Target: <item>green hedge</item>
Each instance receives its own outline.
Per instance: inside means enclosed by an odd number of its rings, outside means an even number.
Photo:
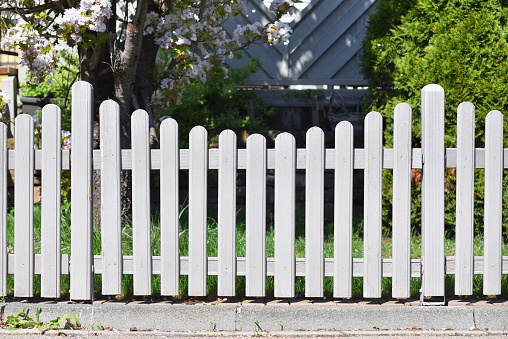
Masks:
[[[379,111],[385,119],[385,146],[391,148],[393,132],[393,110],[398,103],[408,102],[413,110],[413,144],[420,148],[421,118],[420,104],[421,90],[426,84],[437,83],[445,89],[445,147],[456,147],[457,106],[464,101],[472,102],[476,108],[476,147],[483,147],[485,140],[485,118],[490,110],[499,110],[504,113],[508,108],[508,50],[507,35],[508,1],[420,0],[392,1],[380,0],[377,12],[370,17],[361,66],[363,73],[369,81],[369,94],[363,102],[364,112]],[[445,226],[448,232],[453,233],[455,228],[455,170],[449,169],[446,173],[446,209]],[[483,171],[477,170],[475,176],[475,233],[481,233],[483,229]],[[391,173],[385,172],[384,179],[384,231],[389,233],[391,228]],[[414,231],[418,231],[421,222],[420,209],[421,204],[420,193],[421,182],[414,180],[412,192],[413,196],[412,226]],[[504,221],[508,220],[508,208],[503,208]],[[508,189],[503,190],[505,204],[508,197]],[[508,133],[506,118],[503,129]],[[505,172],[504,187],[508,183]]]

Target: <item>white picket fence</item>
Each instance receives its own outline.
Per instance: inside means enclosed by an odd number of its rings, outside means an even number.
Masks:
[[[72,151],[61,150],[59,108],[51,104],[44,108],[42,150],[34,150],[32,118],[27,114],[16,117],[15,150],[7,150],[7,126],[0,127],[0,295],[7,292],[7,274],[14,274],[14,296],[33,297],[33,275],[41,274],[41,296],[47,298],[60,297],[60,275],[70,274],[70,295],[72,300],[90,300],[94,297],[93,274],[102,274],[102,294],[114,295],[122,293],[122,275],[132,274],[135,295],[152,295],[151,280],[153,274],[161,275],[161,295],[178,295],[180,275],[188,275],[188,295],[206,296],[206,275],[217,275],[219,296],[235,296],[235,276],[246,276],[246,296],[265,297],[265,276],[274,276],[274,296],[282,298],[295,297],[295,276],[305,276],[305,297],[323,297],[323,277],[333,277],[333,295],[337,298],[352,297],[352,277],[363,277],[363,297],[381,298],[381,277],[392,277],[392,298],[410,297],[410,277],[422,277],[422,296],[444,297],[445,274],[456,274],[455,295],[472,295],[473,274],[484,274],[483,294],[496,295],[501,293],[501,274],[508,274],[508,259],[501,254],[502,170],[508,167],[508,149],[503,150],[503,115],[495,110],[487,115],[485,148],[474,148],[474,105],[463,102],[458,108],[457,149],[444,147],[444,90],[437,85],[427,85],[422,92],[422,148],[411,148],[411,107],[400,103],[395,110],[393,149],[383,148],[383,119],[378,112],[370,112],[365,119],[365,149],[355,149],[353,145],[353,128],[349,122],[339,122],[335,131],[335,149],[325,149],[323,131],[315,127],[307,131],[306,149],[297,149],[292,135],[285,132],[276,138],[274,149],[267,149],[265,137],[255,134],[248,137],[246,149],[237,149],[236,135],[227,129],[219,135],[219,149],[208,149],[206,129],[198,126],[190,132],[189,149],[178,149],[178,124],[172,119],[165,119],[161,126],[160,149],[149,149],[148,116],[140,109],[132,113],[132,150],[120,150],[119,107],[114,101],[105,101],[100,108],[100,150],[92,150],[93,89],[87,82],[78,82],[73,87],[72,116]],[[456,252],[454,257],[444,257],[444,180],[445,168],[456,168],[457,182]],[[132,169],[133,227],[133,256],[121,256],[120,172]],[[422,258],[410,259],[411,231],[411,168],[423,168],[422,219]],[[382,169],[393,169],[393,258],[383,259],[381,254]],[[364,169],[364,258],[352,258],[353,169]],[[473,201],[475,168],[485,168],[485,216],[484,257],[473,257]],[[219,169],[218,230],[218,257],[207,257],[207,173],[208,169]],[[324,169],[334,169],[335,185],[334,258],[324,258],[323,244],[324,234]],[[306,170],[305,217],[306,258],[295,258],[295,172],[298,168]],[[62,255],[60,249],[60,171],[71,169],[71,255]],[[150,170],[160,170],[160,200],[161,256],[152,256],[150,244]],[[189,170],[189,257],[179,257],[179,170]],[[236,257],[236,171],[246,171],[246,258]],[[102,254],[93,256],[92,248],[92,170],[101,170],[101,202]],[[275,170],[275,205],[274,210],[275,258],[266,258],[266,169]],[[42,169],[42,215],[41,254],[34,254],[33,217],[33,169]],[[15,215],[14,254],[7,254],[7,173],[15,169]]]

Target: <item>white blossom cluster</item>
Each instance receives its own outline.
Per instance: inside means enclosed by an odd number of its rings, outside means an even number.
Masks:
[[[108,0],[81,0],[79,8],[67,8],[63,14],[55,19],[55,21],[60,27],[62,32],[69,34],[71,39],[75,42],[78,43],[82,42],[82,34],[87,30],[99,32],[105,32],[107,28],[106,25],[106,19],[109,19],[113,13],[111,7],[111,2]]]
[[[57,50],[50,45],[49,41],[40,36],[38,31],[21,19],[17,25],[7,30],[7,33],[0,43],[0,48],[19,46],[20,55],[20,63],[28,69],[27,74],[33,79],[34,83],[38,84],[48,75],[52,75],[58,61]]]
[[[156,106],[162,106],[170,102],[179,103],[185,86],[196,79],[204,81],[208,71],[216,67],[222,72],[227,73],[227,69],[222,65],[226,57],[233,58],[233,52],[241,48],[242,44],[267,39],[270,44],[277,43],[288,43],[291,30],[287,24],[279,22],[269,25],[264,25],[259,22],[243,25],[238,25],[230,38],[221,24],[227,19],[246,10],[245,2],[237,0],[211,1],[205,9],[200,12],[192,7],[184,7],[170,15],[162,17],[153,12],[147,14],[147,19],[143,33],[154,36],[154,41],[163,48],[172,52],[172,58],[178,60],[177,67],[171,71],[168,75],[159,81],[159,85],[152,97],[152,104]],[[283,1],[273,6],[273,10],[284,10],[293,5],[294,1]]]

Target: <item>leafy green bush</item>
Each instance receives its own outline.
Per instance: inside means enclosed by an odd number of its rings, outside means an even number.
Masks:
[[[476,147],[483,147],[485,140],[485,117],[490,110],[508,111],[508,50],[507,35],[508,1],[440,0],[413,0],[395,1],[381,0],[377,12],[370,18],[368,32],[364,45],[366,51],[362,58],[362,72],[369,80],[369,95],[363,103],[364,111],[379,111],[386,121],[385,138],[386,147],[392,147],[393,125],[393,110],[398,103],[408,102],[413,110],[413,142],[416,147],[420,147],[421,126],[421,90],[426,84],[433,83],[441,85],[445,91],[445,141],[446,147],[456,147],[457,106],[464,101],[472,102],[476,108]],[[455,175],[453,170],[446,170],[445,228],[453,233],[455,225]],[[475,176],[475,230],[480,233],[483,228],[483,171],[477,170]],[[392,182],[391,173],[384,175],[386,197],[384,203],[384,230],[389,233],[391,222],[391,199],[389,195]],[[417,232],[420,222],[420,182],[413,182],[413,229]],[[508,220],[508,209],[503,209],[504,220]],[[503,129],[508,132],[506,118]],[[508,182],[505,175],[504,188]],[[508,196],[506,188],[503,196]]]
[[[259,70],[260,64],[259,59],[252,59],[243,66],[229,71],[227,75],[223,73],[208,74],[206,82],[196,82],[188,86],[185,91],[180,105],[169,107],[160,115],[169,115],[178,122],[180,139],[184,147],[187,142],[188,133],[194,126],[201,125],[210,131],[210,135],[218,133],[225,129],[242,130],[259,130],[266,129],[265,122],[266,117],[274,114],[274,111],[269,109],[259,101],[253,102],[253,89],[238,88],[248,76]],[[255,118],[248,114],[248,110],[254,102],[256,107]]]

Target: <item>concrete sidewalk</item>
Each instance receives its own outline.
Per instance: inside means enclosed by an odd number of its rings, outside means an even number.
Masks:
[[[428,330],[501,332],[508,329],[508,308],[505,300],[449,301],[447,306],[417,306],[419,301],[357,301],[265,300],[232,300],[194,304],[174,303],[169,301],[155,302],[96,301],[91,304],[73,304],[65,302],[7,302],[0,306],[3,321],[23,308],[34,318],[37,307],[41,307],[41,321],[45,322],[67,314],[76,316],[84,328],[91,329],[100,327],[126,331],[133,330],[154,330],[179,332],[232,331],[250,332],[261,331],[277,332],[298,331],[336,331],[409,330],[413,331]]]

